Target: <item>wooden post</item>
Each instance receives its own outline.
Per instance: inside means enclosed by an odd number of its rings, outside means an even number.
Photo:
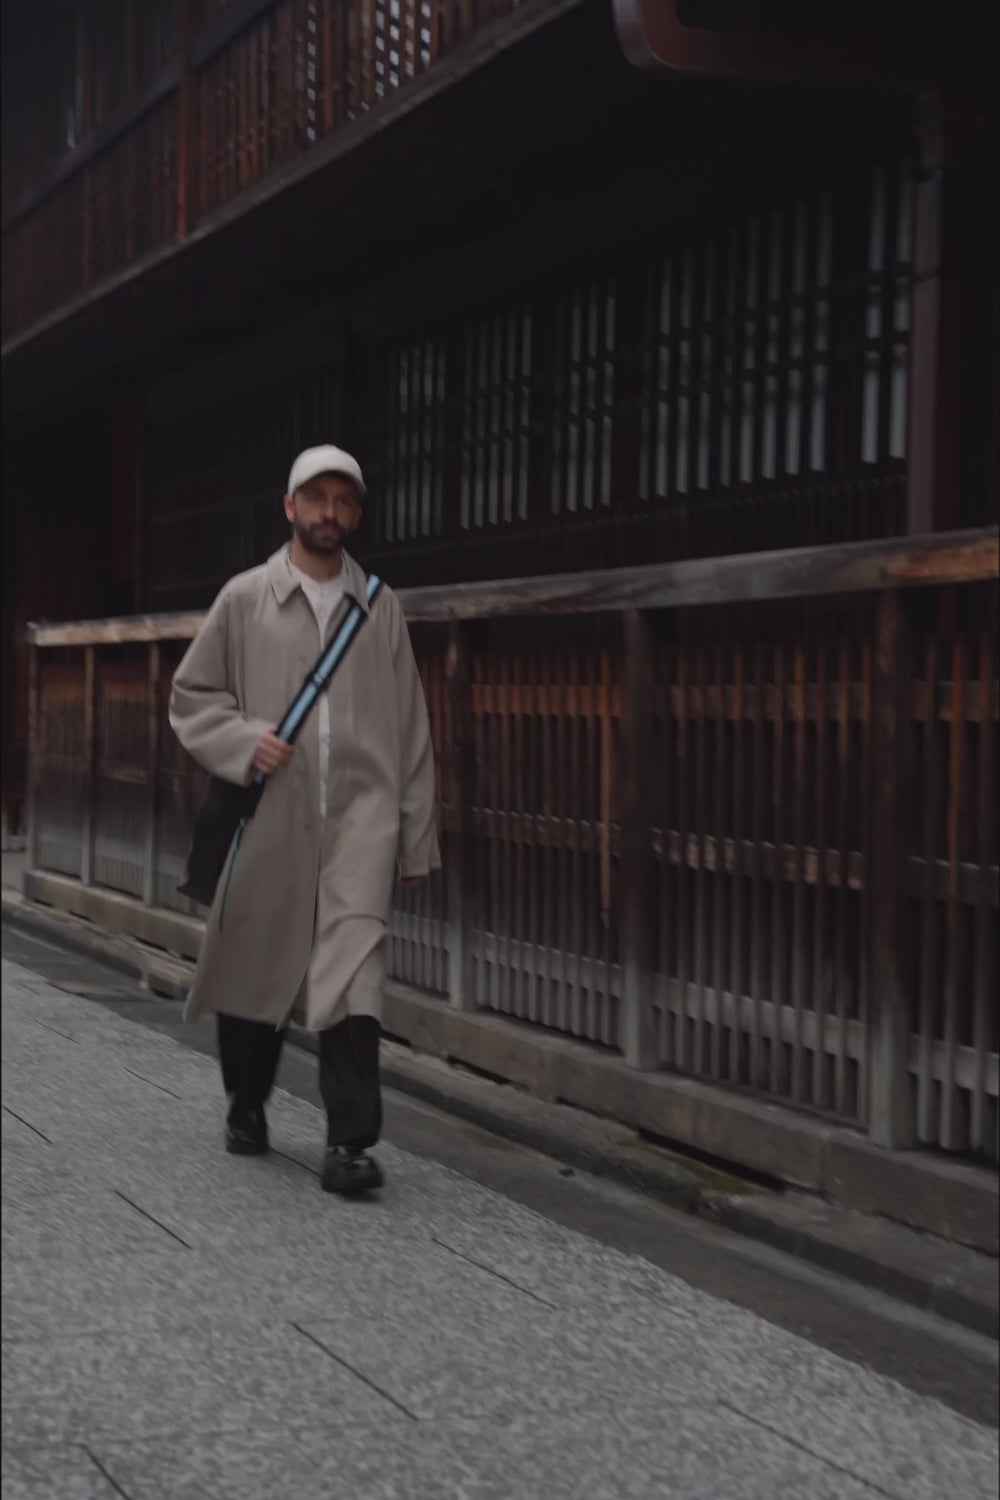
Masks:
[[[637,1068],[655,1068],[657,1061],[653,1002],[653,974],[652,863],[650,822],[651,792],[652,726],[651,698],[652,678],[651,633],[648,614],[631,608],[624,613],[625,669],[621,732],[620,777],[621,860],[620,873],[620,935],[623,977],[622,1051],[627,1065]]]
[[[81,882],[88,886],[94,884],[94,846],[97,782],[96,774],[97,746],[97,682],[96,651],[94,645],[85,648],[83,761],[84,771],[82,844],[81,855]]]
[[[28,698],[28,760],[26,781],[27,819],[26,852],[26,869],[36,869],[38,862],[39,824],[39,795],[42,743],[40,713],[40,652],[37,644],[31,643],[28,648],[29,677]]]
[[[910,342],[908,472],[909,532],[915,534],[958,528],[961,515],[961,417],[962,413],[961,286],[960,245],[951,200],[950,179],[954,177],[959,155],[955,115],[938,92],[920,97],[916,119],[919,151],[914,229],[912,319]]]
[[[93,172],[91,166],[85,165],[81,174],[82,214],[80,243],[81,249],[81,281],[83,291],[88,291],[91,281],[92,252],[93,188]]]
[[[80,138],[89,136],[95,125],[95,42],[92,28],[88,25],[84,7],[78,9],[78,81],[80,105]],[[82,290],[89,290],[91,276],[92,207],[93,191],[93,170],[85,164],[81,177],[81,225],[80,234]]]
[[[125,240],[124,251],[125,265],[130,266],[135,256],[136,230],[136,137],[133,129],[128,132],[125,143],[124,156],[125,182],[122,196],[124,200]],[[126,98],[131,105],[138,90],[137,0],[125,0]]]
[[[875,1144],[896,1149],[912,1145],[916,1136],[909,1073],[909,1050],[912,1030],[902,964],[905,941],[905,876],[907,861],[908,772],[910,729],[908,694],[910,682],[906,620],[899,592],[888,588],[879,598],[873,689],[872,762],[872,810],[868,872],[868,896],[871,926],[870,979],[871,1008],[870,1135]]]
[[[191,64],[193,33],[191,0],[177,0],[177,48],[179,71],[179,82],[177,132],[177,199],[176,232],[179,239],[186,238],[194,226],[197,216],[197,208],[192,199],[193,167],[197,154],[195,138],[196,110],[196,81]]]
[[[147,702],[148,774],[147,797],[147,820],[143,891],[144,905],[151,906],[156,904],[156,881],[158,864],[160,732],[161,723],[160,706],[161,652],[159,642],[150,642],[148,653]]]
[[[449,933],[449,996],[453,1007],[470,1012],[477,1008],[472,937],[472,916],[475,909],[475,855],[471,825],[471,808],[474,779],[474,749],[469,672],[469,624],[453,621],[449,626],[446,676],[451,730],[445,765],[446,804],[450,814],[445,836],[445,867]]]

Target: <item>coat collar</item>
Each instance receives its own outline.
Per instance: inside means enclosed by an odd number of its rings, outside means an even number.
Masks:
[[[291,568],[288,545],[279,549],[267,562],[267,574],[279,607],[283,607],[294,592],[302,588]],[[342,574],[345,594],[361,607],[365,614],[369,613],[370,606],[367,596],[367,582],[364,572],[345,550],[342,554]]]

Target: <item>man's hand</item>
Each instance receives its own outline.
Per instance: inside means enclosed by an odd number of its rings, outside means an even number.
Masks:
[[[254,769],[266,775],[271,775],[287,766],[295,748],[272,733],[267,733],[261,738],[254,756]]]

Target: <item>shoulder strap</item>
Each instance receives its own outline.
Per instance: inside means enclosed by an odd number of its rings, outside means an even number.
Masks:
[[[324,648],[276,730],[277,737],[291,744],[297,739],[312,709],[345,657],[368,617],[383,586],[382,581],[373,573],[367,578],[366,592],[369,608],[367,613],[357,602],[353,603],[329,645]]]

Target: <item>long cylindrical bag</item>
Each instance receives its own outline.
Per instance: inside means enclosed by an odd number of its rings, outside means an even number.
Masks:
[[[178,888],[179,893],[206,907],[211,907],[230,849],[255,813],[269,778],[258,772],[248,784],[235,784],[212,776],[196,817],[191,847],[187,858],[185,882]],[[311,711],[330,682],[368,617],[359,604],[354,603],[329,646],[324,649],[275,731],[278,738],[292,745],[301,732]],[[382,581],[373,575],[367,580],[366,595],[371,610],[382,587]]]

